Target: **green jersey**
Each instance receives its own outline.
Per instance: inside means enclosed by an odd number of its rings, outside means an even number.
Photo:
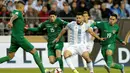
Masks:
[[[101,42],[102,45],[107,45],[113,43],[117,42],[116,41],[116,39],[121,42],[123,41],[118,37],[119,28],[118,24],[114,24],[114,25],[113,27],[110,23],[109,25],[109,22],[96,22],[96,24],[95,22],[93,26],[95,26],[101,31],[100,35],[102,38],[106,38],[106,40]]]
[[[11,13],[17,15],[19,17],[13,21],[12,34],[11,35],[15,37],[19,37],[24,36],[24,27],[25,25],[23,16],[22,12],[18,10],[15,10]]]
[[[48,41],[50,43],[55,40],[61,31],[63,27],[67,25],[67,22],[64,21],[59,18],[57,18],[54,22],[50,22],[50,20],[46,20],[45,22],[41,23],[39,27],[35,28],[29,28],[28,30],[36,32],[37,31],[44,30],[42,29],[47,29]],[[60,41],[62,41],[61,38]]]

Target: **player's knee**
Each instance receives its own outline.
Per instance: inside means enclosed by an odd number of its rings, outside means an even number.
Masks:
[[[112,55],[112,51],[111,50],[107,50],[106,53],[109,57],[110,56]]]
[[[91,60],[89,56],[87,56],[83,58],[87,61],[85,62],[91,62]]]
[[[53,64],[56,62],[54,60],[50,60],[50,63]]]
[[[29,52],[32,54],[34,54],[36,51],[36,49],[34,49]]]
[[[65,59],[71,56],[70,54],[66,53],[65,52],[64,57]]]
[[[12,54],[7,55],[11,58],[9,59],[11,59],[16,55]]]

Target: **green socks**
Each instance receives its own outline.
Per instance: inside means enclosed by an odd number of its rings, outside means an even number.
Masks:
[[[63,65],[63,61],[61,57],[58,57],[57,60],[59,63],[61,69],[64,70]]]
[[[113,59],[112,59],[112,56],[107,56],[107,64],[109,68],[111,67],[111,68],[114,68],[114,69],[122,69],[123,68],[122,65],[118,64],[115,63],[113,64]],[[113,65],[112,64],[113,64]]]
[[[111,68],[118,69],[122,70],[121,69],[123,68],[122,65],[118,64],[115,63]]]
[[[34,59],[36,63],[40,69],[42,73],[45,73],[45,70],[42,63],[40,58],[38,54],[38,52],[34,52],[36,53],[32,54]]]
[[[110,68],[113,62],[112,56],[107,56],[107,64],[109,68]]]
[[[0,64],[6,61],[8,61],[12,59],[8,56],[6,56],[1,58],[0,59]]]

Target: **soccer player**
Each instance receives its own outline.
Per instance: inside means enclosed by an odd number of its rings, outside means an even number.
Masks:
[[[106,38],[106,40],[102,41],[101,40],[101,45],[102,47],[101,52],[107,65],[107,66],[104,67],[107,69],[108,73],[110,73],[110,68],[118,69],[121,70],[121,73],[125,73],[124,70],[124,65],[118,64],[113,62],[113,60],[112,56],[114,53],[116,44],[116,40],[117,40],[123,44],[126,45],[126,43],[122,40],[120,39],[118,35],[119,29],[119,27],[117,23],[116,25],[117,19],[117,15],[116,14],[112,14],[109,18],[109,22],[97,22],[93,24],[95,25],[92,25],[92,27],[95,26],[101,31],[100,35],[102,38]]]
[[[93,69],[92,64],[91,59],[90,59],[88,51],[86,48],[86,43],[85,45],[86,40],[84,40],[85,38],[86,32],[88,32],[92,35],[98,39],[102,41],[105,39],[101,38],[94,33],[88,25],[87,26],[85,22],[84,24],[83,18],[83,14],[81,13],[77,13],[76,17],[76,21],[71,21],[73,22],[68,23],[66,27],[62,29],[61,33],[59,35],[54,41],[54,42],[58,42],[62,35],[65,34],[65,33],[68,29],[70,32],[70,34],[67,34],[70,36],[67,38],[70,38],[69,42],[69,46],[64,52],[64,57],[66,61],[69,66],[73,71],[75,73],[79,73],[75,68],[72,63],[71,61],[71,57],[76,54],[78,54],[84,58],[88,64],[91,71],[90,72],[90,73],[94,73],[91,69],[92,67]]]
[[[61,31],[63,27],[67,25],[67,22],[64,21],[59,18],[58,19],[55,11],[51,11],[49,14],[49,19],[42,23],[39,27],[35,28],[25,28],[28,29],[30,31],[36,32],[41,31],[45,28],[47,29],[48,41],[47,48],[48,46],[48,55],[50,63],[53,64],[57,61],[59,62],[60,67],[62,70],[63,72],[63,63],[61,53],[62,53],[63,43],[63,37],[61,37],[59,42],[55,43],[53,42]]]
[[[45,73],[45,71],[42,63],[37,51],[36,50],[33,45],[24,38],[24,27],[25,25],[23,15],[24,7],[24,3],[20,1],[18,1],[16,5],[16,11],[15,9],[12,13],[12,16],[8,24],[9,27],[13,29],[10,30],[12,30],[11,39],[11,44],[9,49],[9,53],[8,56],[7,56],[0,58],[0,63],[4,63],[3,62],[11,60],[15,55],[15,54],[19,47],[23,48],[24,50],[32,54],[35,61],[39,68],[40,68],[41,72],[41,73]]]
[[[88,51],[89,54],[91,54],[93,48],[93,45],[94,45],[94,40],[95,38],[90,33],[86,33],[86,39],[85,40],[87,41],[85,43],[86,43],[86,48]],[[89,20],[89,15],[87,11],[85,11],[83,12],[84,21],[86,23],[86,25],[91,26],[95,22],[93,20]],[[84,65],[84,69],[87,70],[87,64],[86,61],[84,60],[84,58],[82,58],[83,64]],[[88,60],[92,62],[91,60]],[[92,71],[93,71],[93,68],[92,68]],[[97,30],[95,31],[96,32]],[[93,29],[92,30],[93,30]],[[93,66],[92,66],[93,67]]]

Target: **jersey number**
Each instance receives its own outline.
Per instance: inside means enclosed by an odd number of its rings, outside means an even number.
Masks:
[[[111,33],[107,33],[107,38],[109,38],[113,35]]]

